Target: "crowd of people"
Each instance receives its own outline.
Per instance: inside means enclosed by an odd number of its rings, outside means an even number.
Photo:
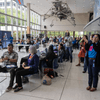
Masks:
[[[0,66],[0,72],[10,72],[10,80],[9,85],[6,90],[8,92],[13,88],[14,90],[14,92],[17,92],[23,89],[21,76],[23,76],[36,73],[38,72],[38,69],[40,69],[45,66],[49,68],[50,68],[54,67],[52,65],[54,59],[57,59],[56,65],[58,62],[61,63],[64,61],[69,61],[69,59],[71,64],[73,60],[72,53],[74,48],[75,49],[79,49],[80,51],[78,55],[78,61],[79,61],[77,65],[75,66],[80,66],[83,58],[84,64],[83,74],[84,73],[87,71],[88,68],[88,75],[89,73],[88,80],[88,84],[89,86],[85,89],[92,91],[93,91],[97,90],[98,78],[98,74],[100,70],[100,65],[99,61],[100,57],[100,35],[98,34],[91,35],[90,39],[85,35],[81,38],[73,38],[71,37],[69,31],[66,36],[63,39],[61,36],[57,37],[52,37],[48,38],[46,35],[43,39],[37,38],[35,41],[29,38],[27,40],[27,44],[31,46],[26,46],[26,52],[29,52],[29,55],[26,62],[23,62],[21,66],[17,66],[18,57],[18,53],[13,50],[13,44],[9,44],[8,47],[8,51],[4,53],[0,60],[0,62],[4,62],[4,67]],[[38,55],[37,54],[37,50],[36,46],[37,44],[39,48],[39,43],[40,45],[42,40],[42,44],[49,43],[49,47],[45,55],[45,58],[44,58],[40,60]],[[18,42],[18,43],[22,44],[24,43],[23,40],[19,39]],[[13,87],[14,84],[14,77],[16,77],[16,85]],[[14,65],[14,67],[13,68],[9,68],[8,65]],[[22,47],[23,49],[23,46],[19,46],[19,52]],[[93,88],[92,86],[93,83]]]

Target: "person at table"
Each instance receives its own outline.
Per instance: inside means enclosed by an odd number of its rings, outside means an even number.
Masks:
[[[19,45],[20,44],[24,44],[21,38]],[[19,46],[19,53],[21,49],[22,47],[23,49],[23,46]]]
[[[17,92],[23,89],[22,84],[21,76],[23,76],[36,73],[38,72],[38,71],[39,57],[38,57],[36,53],[37,53],[37,51],[35,47],[36,46],[30,46],[29,49],[29,53],[30,53],[28,57],[27,62],[25,62],[22,64],[22,68],[18,68],[16,71],[16,84],[14,88],[12,89],[15,89],[14,92]]]
[[[54,45],[53,39],[52,39],[49,45]]]
[[[3,48],[2,42],[0,38],[0,46]]]
[[[55,35],[53,41],[55,43],[56,43],[56,39],[57,39]]]
[[[10,43],[13,44],[13,39],[12,34],[10,38]]]
[[[27,45],[31,45],[31,42],[29,38],[27,40]],[[30,46],[26,46],[26,51],[28,54],[29,47]]]
[[[35,42],[36,43],[34,43],[36,47],[37,50],[39,47],[39,43],[37,38]]]
[[[0,62],[4,63],[4,66],[0,66],[0,72],[10,72],[10,80],[9,85],[6,90],[6,92],[9,92],[12,88],[14,80],[15,72],[15,70],[17,66],[18,55],[13,49],[13,44],[9,44],[7,50],[8,48],[8,51],[4,52],[0,60]],[[7,68],[7,65],[15,65],[15,67],[11,68]]]

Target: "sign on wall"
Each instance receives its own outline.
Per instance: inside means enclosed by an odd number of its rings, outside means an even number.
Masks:
[[[16,1],[18,4],[23,6],[24,4],[23,0],[16,0]]]

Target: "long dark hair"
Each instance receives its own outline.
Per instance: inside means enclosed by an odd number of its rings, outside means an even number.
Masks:
[[[50,45],[49,48],[49,52],[53,52],[53,45]]]
[[[65,48],[61,42],[60,47],[61,45],[61,51],[62,49],[65,53]]]

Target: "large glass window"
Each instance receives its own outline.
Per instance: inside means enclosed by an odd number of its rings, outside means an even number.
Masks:
[[[18,38],[23,38],[23,35],[26,39],[27,28],[24,27],[27,27],[27,8],[25,6],[21,6],[16,3],[15,0],[0,0],[0,13],[5,13],[8,15],[0,14],[0,30],[9,31],[13,31],[10,33],[13,33],[14,40],[18,40]],[[35,37],[39,34],[40,30],[40,16],[41,15],[37,14],[31,10],[31,24],[30,22],[31,26],[31,34],[35,36]],[[7,21],[6,19],[7,17]]]
[[[13,16],[17,17],[16,16],[16,3],[17,2],[13,1]]]
[[[7,14],[10,15],[11,15],[11,0],[7,0],[6,4],[7,6]]]
[[[5,0],[0,0],[0,12],[5,13]]]

